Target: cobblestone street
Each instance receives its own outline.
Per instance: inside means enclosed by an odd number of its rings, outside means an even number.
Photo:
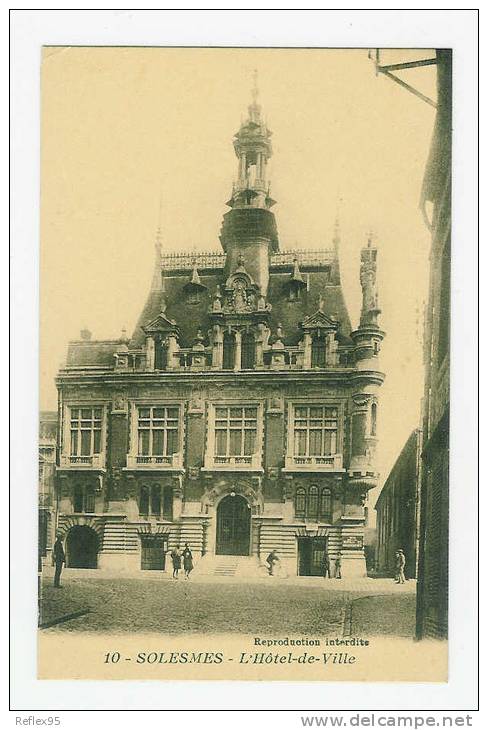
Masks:
[[[318,578],[291,578],[283,580],[269,579],[236,582],[228,578],[172,581],[164,574],[141,578],[102,577],[90,570],[67,570],[63,572],[62,589],[54,589],[49,571],[43,580],[41,608],[41,625],[47,625],[44,631],[138,633],[239,633],[277,635],[291,634],[313,636],[382,635],[409,637],[413,636],[415,616],[415,581],[410,581],[401,587],[386,579],[325,580]],[[82,611],[87,613],[65,621],[67,616]]]

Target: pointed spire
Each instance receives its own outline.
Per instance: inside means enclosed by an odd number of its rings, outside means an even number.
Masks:
[[[375,236],[374,232],[372,228],[370,228],[367,237],[367,248],[372,248],[372,245],[375,238]]]
[[[256,104],[257,102],[258,97],[259,93],[258,84],[258,71],[256,68],[253,73],[253,83],[252,94],[253,104]]]
[[[258,102],[259,91],[258,86],[258,72],[256,68],[253,73],[253,86],[251,91],[252,101],[248,108],[249,115],[249,119],[252,123],[259,124],[261,123],[261,108]]]
[[[337,257],[341,240],[340,235],[340,226],[339,215],[337,214],[334,224],[333,247],[336,257]]]

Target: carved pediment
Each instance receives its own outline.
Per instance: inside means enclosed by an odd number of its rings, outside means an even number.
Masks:
[[[159,333],[167,333],[171,332],[178,333],[178,328],[174,320],[168,319],[164,313],[160,313],[156,318],[152,320],[148,323],[142,328],[146,334]]]
[[[329,317],[323,312],[318,310],[301,322],[300,326],[304,330],[320,329],[337,330],[338,326],[337,321]]]

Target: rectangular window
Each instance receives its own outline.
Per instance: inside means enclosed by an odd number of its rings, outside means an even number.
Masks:
[[[101,450],[102,407],[74,407],[70,409],[70,454],[73,456],[91,456],[99,454]]]
[[[257,427],[257,406],[218,406],[215,410],[215,456],[252,456],[256,449]]]
[[[311,456],[318,457],[334,455],[337,451],[338,411],[337,407],[325,406],[296,405],[294,409],[293,435],[294,451],[294,456]]]
[[[138,456],[170,456],[178,452],[179,438],[179,406],[160,406],[148,407],[138,407]]]
[[[92,484],[76,484],[74,488],[73,499],[73,509],[74,513],[95,513],[95,490]]]

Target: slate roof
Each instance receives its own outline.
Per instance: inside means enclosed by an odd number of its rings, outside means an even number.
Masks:
[[[340,345],[351,345],[351,325],[341,286],[337,260],[333,251],[324,248],[324,252],[282,252],[272,255],[267,300],[271,304],[270,325],[273,334],[281,323],[285,347],[297,345],[303,335],[299,324],[319,309],[319,299],[323,297],[323,310],[326,315],[334,317],[339,323],[338,338]],[[156,318],[163,309],[166,318],[175,321],[180,331],[180,345],[186,348],[191,346],[200,328],[205,336],[210,327],[209,310],[216,287],[224,283],[224,257],[206,254],[194,257],[201,284],[207,289],[202,289],[199,304],[190,304],[184,290],[192,276],[193,266],[186,255],[163,257],[160,263],[164,282],[164,290],[152,286],[128,346],[131,350],[144,346],[146,336],[143,327]],[[89,366],[110,367],[114,366],[114,355],[120,345],[120,340],[77,340],[69,343],[66,367],[80,367]],[[308,286],[302,290],[298,301],[289,301],[288,287],[293,275],[295,255],[298,259],[302,277]]]
[[[102,341],[88,340],[80,340],[76,341],[71,341],[68,346],[68,353],[66,363],[67,367],[100,366],[113,367],[114,363],[114,354],[117,348],[120,344],[120,340],[106,340]]]
[[[334,272],[329,264],[320,266],[301,266],[301,272],[304,279],[308,284],[308,289],[303,291],[299,300],[290,302],[287,295],[287,285],[293,273],[293,263],[286,266],[279,266],[280,271],[270,271],[267,301],[272,305],[270,321],[272,332],[281,321],[285,345],[296,345],[302,336],[299,323],[318,310],[320,294],[325,298],[324,312],[335,317],[340,324],[339,337],[340,344],[350,344],[351,325],[343,294],[338,272]],[[180,344],[184,347],[190,347],[199,328],[205,333],[210,327],[208,312],[216,287],[224,281],[223,270],[209,273],[199,271],[201,283],[207,287],[207,291],[202,293],[200,304],[189,304],[183,290],[191,275],[190,270],[171,271],[164,274],[164,292],[151,291],[136,326],[129,347],[141,347],[145,341],[144,326],[158,315],[166,302],[165,316],[176,322],[181,332]]]

